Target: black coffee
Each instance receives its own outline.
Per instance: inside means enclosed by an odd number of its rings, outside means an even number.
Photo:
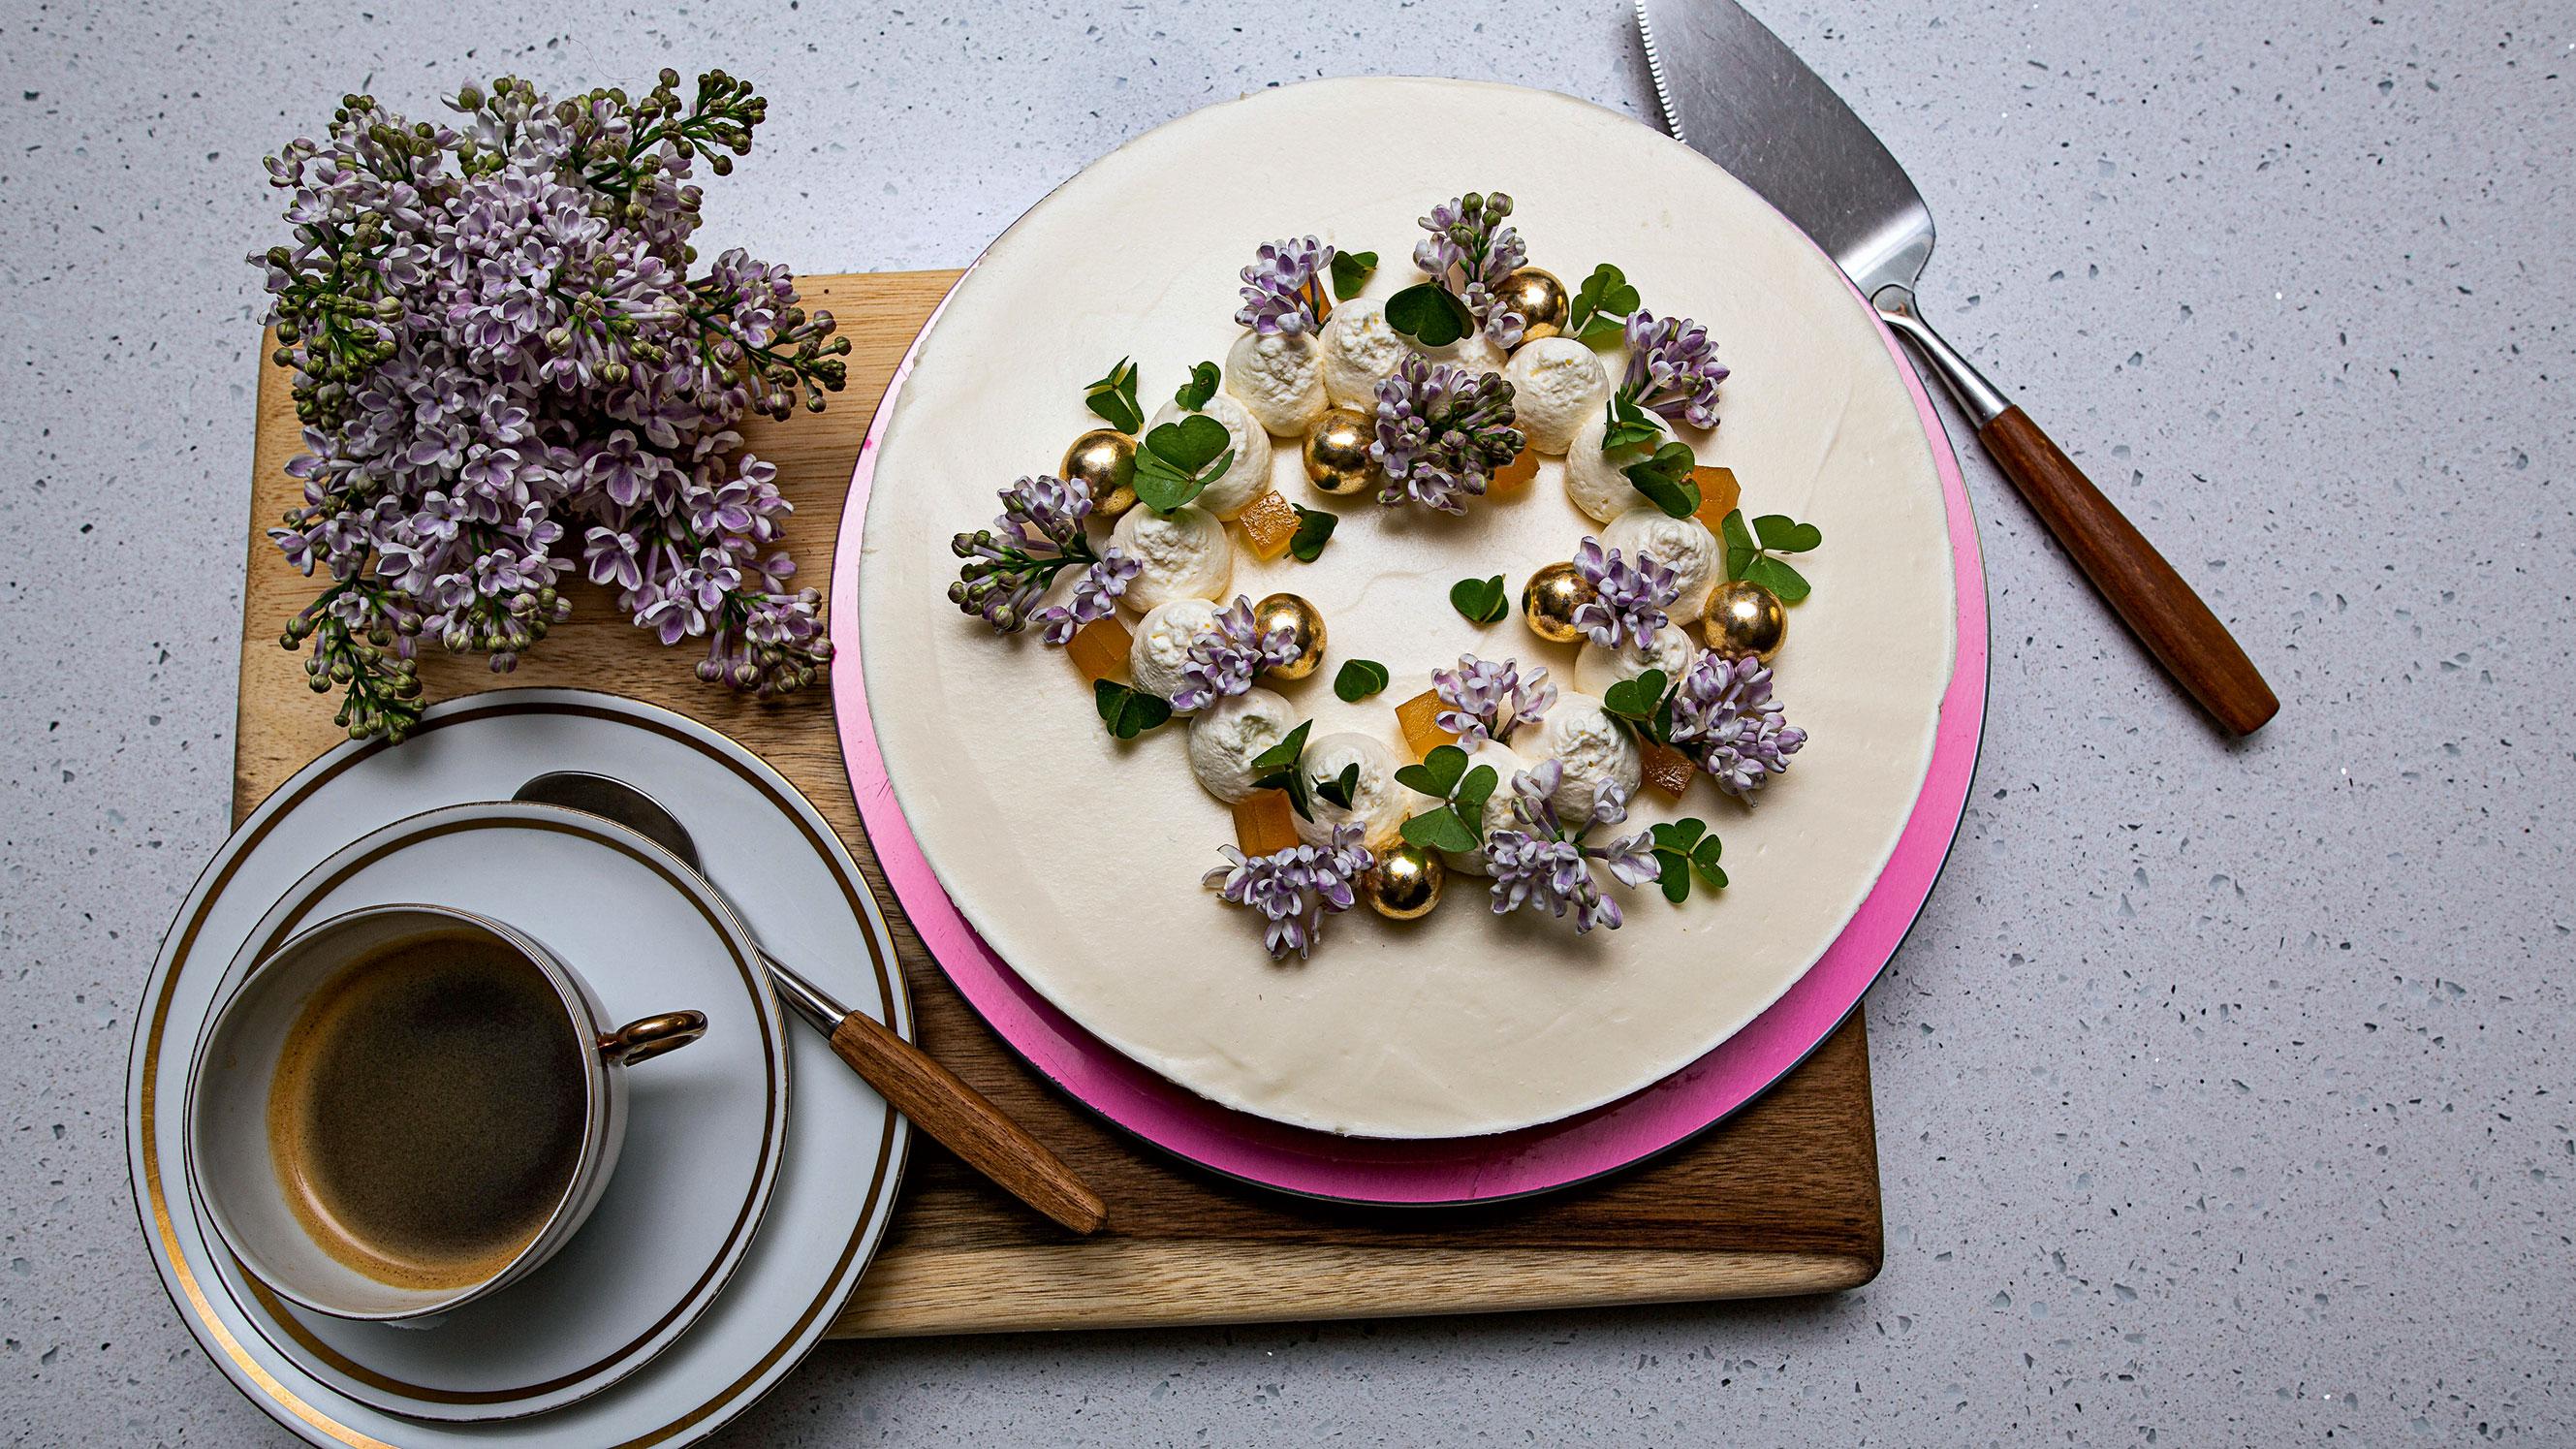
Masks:
[[[498,1272],[532,1242],[563,1196],[578,1163],[588,1108],[582,1042],[547,976],[499,939],[460,932],[410,940],[352,964],[320,989],[293,1027],[269,1095],[268,1120],[272,1157],[291,1204],[307,1231],[339,1261],[381,1282],[425,1290],[465,1287]]]

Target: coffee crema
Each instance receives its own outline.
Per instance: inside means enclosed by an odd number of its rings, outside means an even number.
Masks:
[[[582,1152],[588,1108],[583,1042],[549,977],[504,940],[460,930],[405,940],[346,966],[308,1001],[287,1038],[270,1090],[266,1116],[271,1156],[288,1202],[307,1233],[342,1264],[382,1283],[430,1292],[468,1287],[500,1272],[536,1239],[572,1182]]]

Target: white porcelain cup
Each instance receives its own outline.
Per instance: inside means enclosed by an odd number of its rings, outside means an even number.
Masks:
[[[336,1317],[382,1321],[422,1318],[485,1296],[532,1272],[570,1239],[597,1204],[619,1156],[626,1122],[625,1068],[696,1040],[707,1025],[701,1013],[679,1010],[603,1030],[601,1003],[581,979],[537,941],[499,921],[443,906],[398,904],[365,908],[326,919],[299,932],[252,968],[215,1016],[187,1093],[187,1170],[194,1193],[218,1235],[249,1274],[285,1299]],[[432,1289],[384,1282],[342,1262],[307,1230],[291,1202],[273,1149],[269,1118],[270,1091],[290,1035],[318,991],[338,980],[343,971],[427,936],[452,937],[460,933],[485,937],[527,960],[551,983],[571,1031],[594,1048],[581,1053],[585,1097],[580,1156],[560,1197],[530,1242],[499,1268],[475,1282]]]

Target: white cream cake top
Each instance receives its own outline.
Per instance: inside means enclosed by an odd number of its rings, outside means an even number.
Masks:
[[[1953,562],[1932,446],[1884,338],[1834,266],[1747,188],[1676,142],[1614,113],[1546,92],[1441,79],[1307,82],[1198,112],[1135,139],[1050,195],[999,240],[949,301],[894,403],[868,502],[858,588],[860,662],[890,781],[923,852],[970,923],[1033,987],[1115,1048],[1216,1102],[1288,1123],[1360,1135],[1421,1138],[1483,1134],[1556,1119],[1634,1092],[1704,1055],[1777,999],[1837,937],[1887,862],[1924,778],[1955,647]],[[1032,632],[1002,638],[948,602],[951,534],[987,525],[1000,487],[1055,468],[1069,441],[1098,422],[1082,407],[1083,385],[1133,355],[1149,414],[1204,360],[1224,361],[1238,341],[1239,272],[1262,242],[1305,234],[1382,259],[1365,295],[1380,301],[1411,281],[1417,217],[1466,190],[1509,192],[1530,259],[1574,288],[1599,262],[1620,265],[1652,311],[1707,323],[1729,367],[1715,431],[1679,430],[1704,462],[1734,469],[1747,513],[1785,512],[1822,528],[1824,546],[1798,559],[1815,592],[1793,609],[1776,692],[1810,743],[1748,809],[1700,781],[1677,806],[1648,790],[1632,821],[1700,816],[1723,838],[1731,888],[1671,907],[1650,887],[1624,894],[1625,926],[1577,938],[1561,920],[1489,914],[1482,879],[1456,874],[1429,918],[1393,923],[1360,909],[1332,918],[1311,960],[1270,961],[1254,914],[1221,904],[1198,884],[1234,837],[1228,811],[1193,779],[1184,720],[1123,743],[1104,732],[1080,673]],[[1341,521],[1320,560],[1264,562],[1235,546],[1227,597],[1291,590],[1313,601],[1329,624],[1329,654],[1311,678],[1272,687],[1322,736],[1360,732],[1409,759],[1392,710],[1465,652],[1543,665],[1570,691],[1578,649],[1540,642],[1513,616],[1480,628],[1446,602],[1453,581],[1503,574],[1510,589],[1603,529],[1569,500],[1561,460],[1456,518],[1319,493],[1305,481],[1293,437],[1272,448],[1274,486]],[[1333,696],[1332,675],[1353,657],[1383,663],[1390,688],[1353,705]],[[1214,572],[1195,538],[1167,561],[1173,575]],[[1614,383],[1625,362],[1615,346],[1601,356]]]

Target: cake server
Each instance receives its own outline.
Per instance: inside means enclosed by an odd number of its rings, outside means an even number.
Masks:
[[[979,1172],[1059,1224],[1081,1235],[1095,1232],[1106,1219],[1106,1206],[1070,1166],[990,1101],[919,1048],[863,1012],[853,1011],[754,943],[779,997],[826,1035],[834,1052],[896,1109]],[[556,771],[527,780],[512,798],[584,811],[627,827],[662,847],[705,880],[707,874],[692,836],[674,814],[640,789],[612,777],[581,771]]]
[[[1832,256],[1888,327],[1912,345],[1950,392],[1997,464],[2145,647],[2222,726],[2239,735],[2259,729],[2278,709],[2274,693],[2225,627],[2176,571],[2024,412],[1922,319],[1913,289],[1934,248],[1935,229],[1929,208],[1896,159],[1832,89],[1752,15],[1731,0],[1635,0],[1636,17],[1653,83],[1671,133],[1749,185]]]

